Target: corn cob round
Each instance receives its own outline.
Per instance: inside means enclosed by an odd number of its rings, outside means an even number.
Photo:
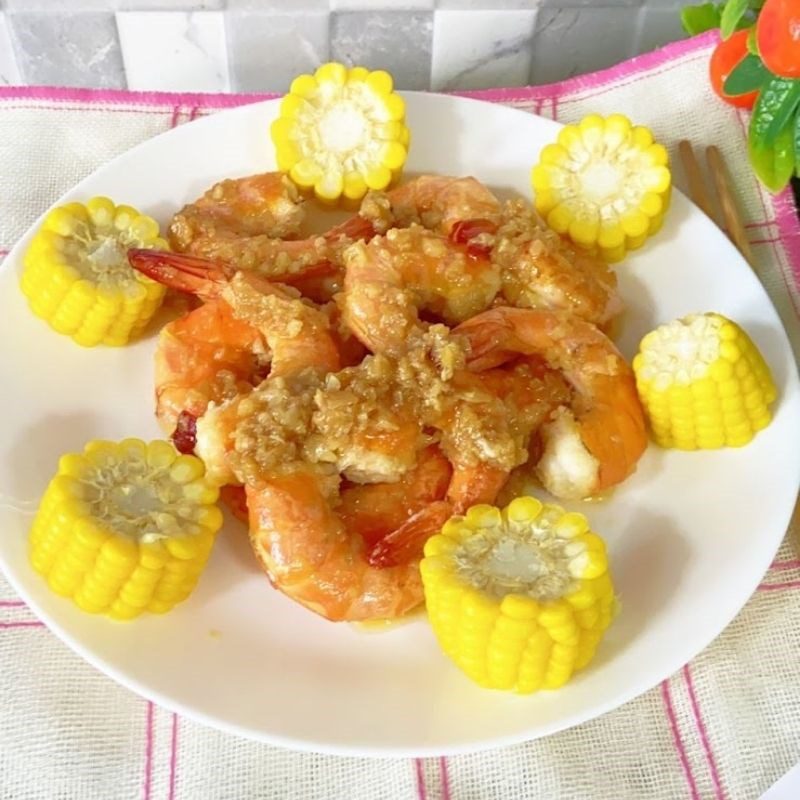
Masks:
[[[405,122],[405,103],[394,90],[391,76],[383,70],[370,71],[363,67],[346,68],[343,64],[332,62],[320,66],[314,74],[301,74],[292,82],[289,93],[282,100],[279,117],[272,123],[271,132],[279,169],[288,173],[293,182],[301,189],[311,191],[322,201],[332,203],[342,200],[348,205],[360,200],[368,190],[382,190],[399,177],[406,160],[410,137]]]
[[[463,516],[450,519],[439,534],[428,539],[420,566],[428,616],[441,647],[462,671],[483,687],[527,693],[558,688],[589,663],[617,608],[603,540],[590,530],[585,516],[527,497],[519,497],[503,509],[485,505],[474,506]]]
[[[29,535],[30,559],[35,570],[45,577],[52,591],[71,599],[86,612],[101,613],[118,620],[130,620],[145,611],[164,613],[191,594],[207,561],[223,517],[216,503],[219,490],[206,479],[203,463],[195,456],[180,455],[165,441],[144,442],[133,438],[117,443],[99,440],[88,443],[82,453],[67,454],[60,459],[58,470],[44,494]]]
[[[776,390],[768,365],[746,332],[736,323],[717,313],[690,315],[661,326],[645,336],[633,361],[638,390],[655,441],[663,447],[687,450],[706,449],[745,445],[772,420],[770,406],[776,398]]]
[[[131,268],[126,253],[131,247],[168,249],[168,243],[159,236],[159,226],[153,219],[128,206],[117,206],[106,197],[93,197],[85,205],[75,202],[56,208],[48,214],[25,254],[21,287],[34,314],[44,320],[57,332],[68,335],[81,346],[93,346],[100,344],[119,346],[126,344],[143,330],[161,304],[166,288]]]
[[[556,143],[545,146],[531,174],[536,208],[551,228],[568,237],[577,245],[596,252],[608,262],[620,262],[628,251],[642,246],[661,226],[669,204],[671,181],[667,150],[654,141],[652,133],[647,127],[635,126],[624,115],[614,114],[606,118],[594,114],[586,117],[578,124],[566,126],[560,132]]]

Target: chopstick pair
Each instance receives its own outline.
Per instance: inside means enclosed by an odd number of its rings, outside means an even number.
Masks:
[[[732,192],[724,159],[719,149],[713,145],[706,147],[705,154],[708,167],[716,193],[718,206],[722,216],[721,221],[706,189],[703,175],[692,146],[688,140],[682,140],[678,146],[692,199],[728,236],[754,271],[755,266],[752,252],[741,217]]]
[[[726,233],[753,270],[757,274],[752,252],[739,211],[735,202],[723,156],[717,147],[713,145],[707,147],[705,151],[707,164],[717,196],[717,203],[722,215],[722,221],[718,218],[715,208],[707,192],[703,175],[692,146],[688,140],[681,140],[678,147],[692,200]],[[789,532],[793,534],[793,541],[796,552],[800,556],[800,498],[799,496],[789,526]]]

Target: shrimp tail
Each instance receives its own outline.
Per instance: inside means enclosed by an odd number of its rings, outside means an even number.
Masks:
[[[208,298],[219,296],[231,275],[231,270],[225,265],[194,256],[166,251],[133,248],[128,251],[128,260],[133,268],[155,281],[174,289]]]
[[[452,514],[452,505],[446,501],[436,501],[412,516],[402,525],[378,541],[367,553],[367,562],[374,567],[386,568],[408,563],[422,557],[425,542],[432,536],[437,533]]]

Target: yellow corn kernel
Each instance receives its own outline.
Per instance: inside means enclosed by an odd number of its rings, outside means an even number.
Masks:
[[[662,447],[689,450],[744,446],[771,421],[771,406],[778,395],[768,366],[747,333],[738,325],[720,314],[710,312],[685,317],[663,325],[643,338],[633,362],[638,391],[649,422],[653,439]]]
[[[155,313],[165,293],[165,288],[130,267],[127,260],[127,250],[132,247],[165,249],[168,245],[159,235],[158,223],[129,206],[117,206],[108,198],[94,197],[84,205],[72,203],[53,209],[48,215],[26,251],[20,285],[32,311],[58,332],[87,347],[98,345],[122,346],[139,334]]]
[[[279,116],[271,125],[270,132],[278,165],[300,189],[312,192],[323,202],[350,205],[362,199],[368,190],[382,190],[399,178],[407,158],[410,135],[405,124],[405,102],[394,90],[391,76],[385,71],[370,71],[363,67],[348,68],[337,62],[321,65],[313,75],[306,74],[296,77],[281,103]]]
[[[447,520],[440,533],[427,541],[420,567],[429,621],[444,653],[467,675],[481,686],[524,693],[562,686],[578,670],[588,665],[615,610],[613,590],[603,541],[590,530],[586,517],[528,497],[519,497],[502,510],[488,505],[473,506],[464,516]],[[536,559],[537,569],[530,569],[529,560]],[[547,558],[535,555],[541,547]]]
[[[561,129],[556,144],[547,145],[541,152],[538,163],[531,170],[531,181],[537,209],[553,229],[569,238],[578,246],[597,253],[608,262],[621,261],[628,251],[641,247],[647,239],[659,230],[669,204],[671,177],[666,149],[661,144],[654,144],[652,134],[647,128],[633,127],[627,118],[617,113],[605,118],[593,113],[579,123]]]
[[[180,456],[166,441],[145,443],[135,438],[120,442],[90,441],[81,453],[68,454],[60,459],[58,471],[46,489],[29,535],[31,565],[46,579],[52,591],[71,599],[86,612],[104,614],[116,620],[133,619],[146,609],[162,614],[191,594],[205,565],[223,519],[217,503],[218,489],[207,482],[202,462],[192,456]],[[108,211],[106,203],[98,202],[87,212],[100,217]]]

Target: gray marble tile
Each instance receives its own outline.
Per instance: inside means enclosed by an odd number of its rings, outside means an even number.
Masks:
[[[449,10],[483,10],[488,11],[509,10],[536,9],[542,4],[542,0],[436,0],[436,5],[437,9]]]
[[[428,89],[430,85],[432,50],[433,16],[432,12],[408,11],[376,11],[372,12],[344,12],[331,14],[331,55],[333,59],[352,65],[362,65],[372,69],[385,69],[393,75],[398,89]]]
[[[226,0],[228,11],[237,11],[241,10],[269,12],[296,13],[304,11],[329,11],[329,0]]]
[[[634,54],[638,31],[639,17],[628,8],[583,8],[541,9],[537,16],[535,33],[533,39],[533,57],[531,80],[532,84],[541,84],[559,80],[613,65]]]
[[[503,86],[518,86],[527,84],[530,75],[534,24],[537,12],[533,10],[482,11],[436,10],[434,18],[432,85],[433,90],[479,89]]]
[[[637,44],[637,52],[645,52],[675,41],[685,38],[686,34],[681,25],[679,12],[676,8],[653,7],[647,5],[641,11],[639,38]]]
[[[26,83],[63,86],[125,88],[126,83],[114,16],[110,13],[82,12],[66,15],[42,12],[38,13],[11,13],[7,15],[18,64]]]
[[[285,92],[297,74],[310,72],[329,59],[329,14],[321,12],[307,12],[300,14],[288,14],[241,11],[226,14],[226,24],[230,69],[234,91],[256,92],[271,91]]]
[[[19,84],[21,79],[14,52],[6,19],[6,15],[0,12],[0,86],[5,85]]]

